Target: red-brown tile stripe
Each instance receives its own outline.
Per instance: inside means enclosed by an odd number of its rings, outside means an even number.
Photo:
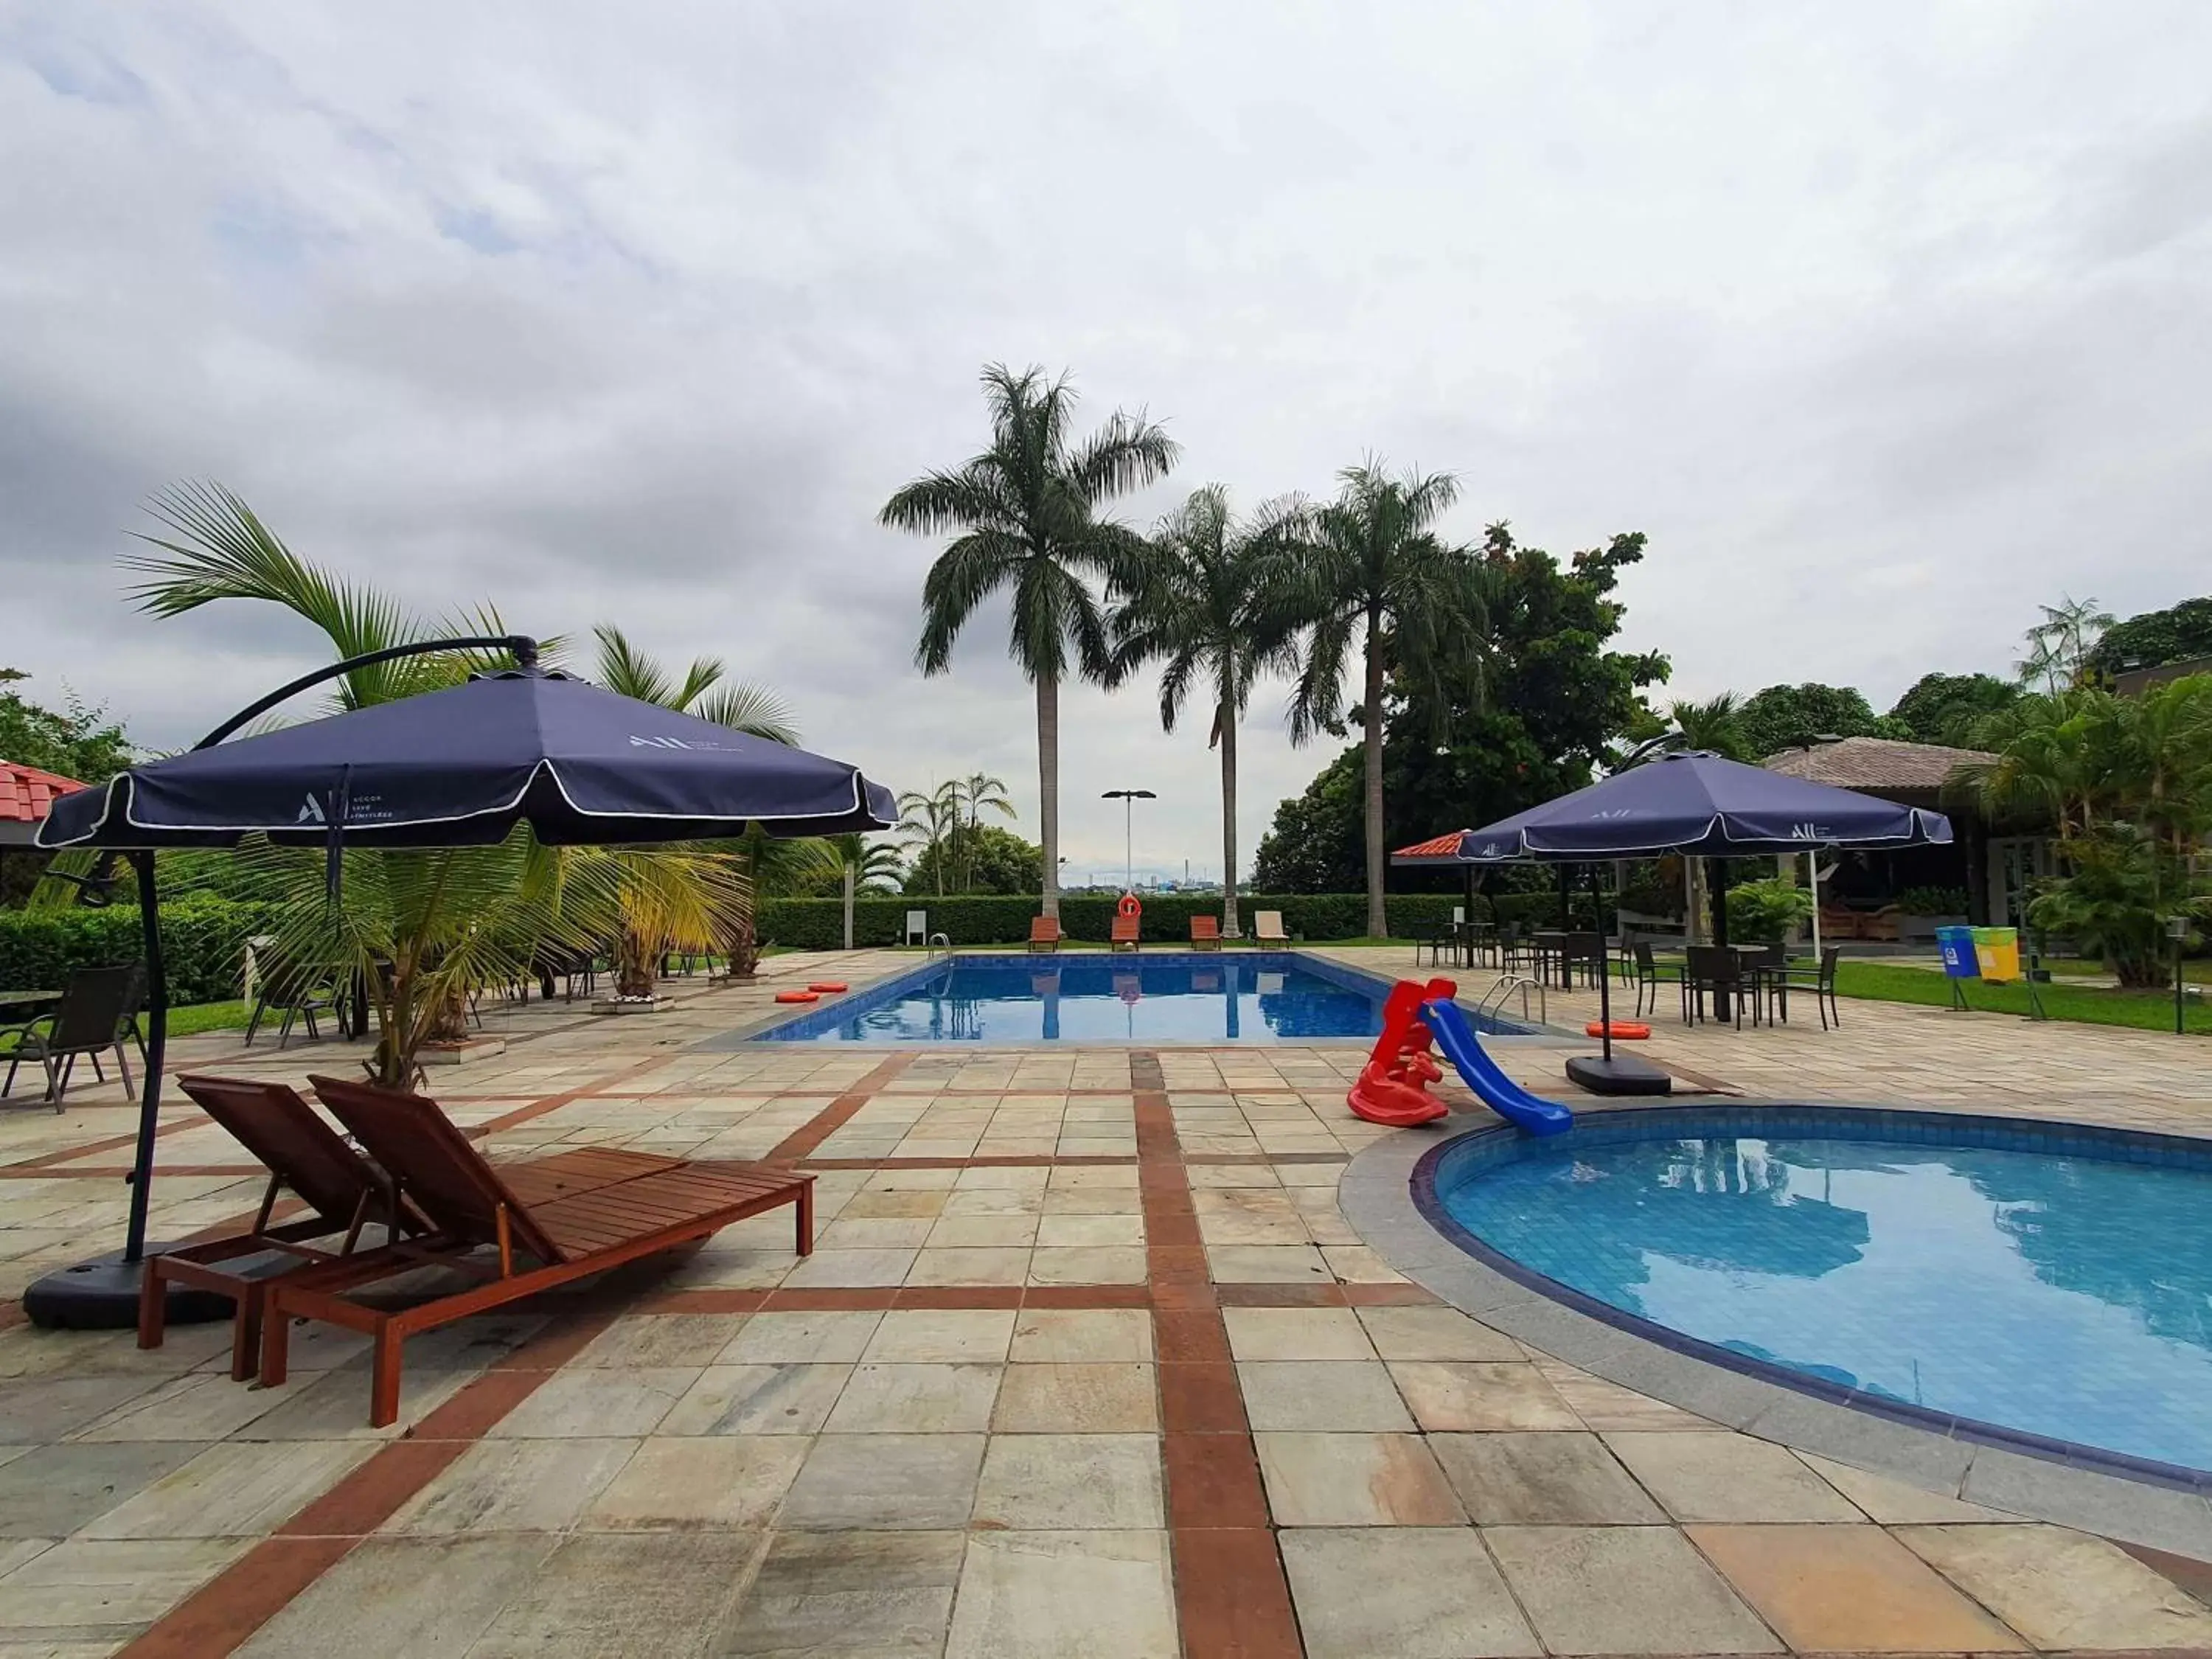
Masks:
[[[878,1091],[904,1071],[915,1057],[911,1050],[888,1056],[803,1126],[788,1135],[769,1153],[769,1161],[797,1161],[808,1157],[859,1111]]]
[[[1282,1562],[1269,1518],[1249,1425],[1196,1219],[1191,1192],[1157,1054],[1140,1050],[1131,1055],[1141,1201],[1146,1220],[1163,1431],[1163,1453],[1178,1613],[1184,1659],[1297,1659],[1303,1652]]]

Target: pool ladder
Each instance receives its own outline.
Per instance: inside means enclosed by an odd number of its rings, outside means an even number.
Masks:
[[[954,954],[948,933],[940,931],[928,935],[926,945],[926,960],[934,962],[940,950],[949,961]]]
[[[1524,1022],[1529,1019],[1528,994],[1532,988],[1537,994],[1537,1011],[1534,1018],[1540,1024],[1548,1024],[1546,987],[1540,980],[1516,975],[1502,977],[1485,992],[1476,1006],[1476,1013],[1502,1016],[1508,997],[1517,988],[1520,994],[1522,1017]]]

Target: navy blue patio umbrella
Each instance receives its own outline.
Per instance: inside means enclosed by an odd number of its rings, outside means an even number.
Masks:
[[[1485,827],[1435,838],[1394,855],[1395,865],[1497,865],[1518,860],[1589,864],[1595,901],[1599,862],[1672,853],[1704,857],[1797,854],[1831,847],[1895,848],[1950,843],[1953,831],[1946,816],[1726,759],[1707,750],[1671,753]],[[1586,1085],[1613,1070],[1603,929],[1600,927],[1600,975],[1604,1052],[1602,1071],[1570,1072]]]
[[[137,869],[148,981],[147,1061],[126,1245],[121,1255],[50,1274],[25,1293],[25,1311],[40,1322],[80,1324],[134,1322],[163,1061],[167,1009],[153,855],[155,849],[236,846],[246,835],[328,848],[334,886],[343,847],[434,848],[497,844],[523,823],[546,845],[641,844],[738,836],[756,823],[775,836],[801,836],[886,828],[898,817],[891,793],[852,767],[539,669],[536,642],[522,635],[439,641],[374,653],[319,669],[257,701],[185,753],[131,769],[106,785],[58,799],[37,838],[45,849],[92,849],[127,854]],[[516,665],[453,687],[225,743],[223,739],[301,690],[376,661],[462,648],[505,648]]]

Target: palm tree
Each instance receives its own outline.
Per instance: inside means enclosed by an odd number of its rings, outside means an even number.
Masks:
[[[1342,488],[1337,501],[1304,513],[1291,549],[1289,599],[1309,631],[1291,714],[1292,740],[1302,744],[1321,730],[1341,730],[1344,682],[1354,649],[1364,652],[1360,698],[1364,757],[1364,832],[1369,934],[1381,938],[1389,931],[1383,895],[1382,728],[1386,686],[1393,672],[1418,682],[1440,679],[1451,664],[1477,658],[1485,623],[1478,566],[1464,551],[1441,544],[1430,527],[1458,497],[1457,482],[1451,473],[1387,475],[1377,459],[1340,472]]]
[[[1210,483],[1161,520],[1154,532],[1144,581],[1113,617],[1116,648],[1109,684],[1118,684],[1146,661],[1163,659],[1159,710],[1164,729],[1172,732],[1194,682],[1200,684],[1211,704],[1210,745],[1220,750],[1223,812],[1224,934],[1237,938],[1237,734],[1255,679],[1269,669],[1294,670],[1297,663],[1297,620],[1286,592],[1287,548],[1300,522],[1298,503],[1289,498],[1264,505],[1249,522],[1233,518],[1225,486]]]
[[[945,865],[949,860],[950,844],[958,825],[960,811],[959,783],[948,781],[927,792],[902,791],[896,801],[901,815],[894,833],[912,842],[920,843],[924,850],[917,856],[917,865],[925,860],[933,865],[937,896],[945,896]]]
[[[1066,374],[1049,381],[1036,366],[1018,374],[994,363],[981,376],[993,427],[991,447],[952,471],[927,474],[897,491],[880,512],[883,525],[920,533],[962,532],[936,559],[924,584],[924,619],[915,659],[927,675],[947,672],[956,637],[985,599],[1003,591],[1012,599],[1011,653],[1036,689],[1044,915],[1058,917],[1059,687],[1071,673],[1103,678],[1111,653],[1097,582],[1113,592],[1126,586],[1141,544],[1131,531],[1098,514],[1103,501],[1166,476],[1179,452],[1160,426],[1118,412],[1087,439],[1072,444],[1067,426],[1077,398]]]
[[[2103,632],[2116,624],[2116,617],[2099,610],[2094,598],[2076,602],[2065,594],[2058,605],[2039,605],[2045,620],[2027,632],[2027,654],[2015,665],[2023,686],[2041,683],[2045,692],[2053,695],[2080,684],[2087,657]]]
[[[679,682],[651,657],[639,651],[614,624],[600,624],[594,629],[599,647],[596,682],[613,692],[701,718],[766,740],[791,746],[798,741],[795,726],[786,707],[769,690],[752,684],[726,680],[726,667],[719,659],[695,658]],[[725,916],[720,927],[678,937],[665,929],[666,908],[646,901],[651,888],[641,872],[631,889],[640,899],[634,909],[626,910],[616,954],[617,997],[641,1002],[653,996],[661,957],[672,947],[711,951],[721,933],[725,941],[741,932],[735,916]],[[742,855],[725,847],[721,855],[731,862],[732,896],[749,912],[754,897],[752,884],[742,876]],[[664,855],[657,852],[624,855],[647,862]]]
[[[854,902],[857,893],[881,885],[895,891],[902,869],[897,851],[890,844],[854,831],[825,838],[841,865],[843,910],[843,949],[854,950]]]
[[[1669,709],[1671,729],[1661,740],[1662,747],[1673,751],[1705,750],[1739,762],[1752,763],[1751,743],[1742,726],[1741,703],[1733,692],[1723,692],[1704,702],[1674,701]]]
[[[973,890],[975,848],[981,825],[981,813],[988,809],[1011,821],[1018,817],[1003,779],[977,772],[955,782],[956,798],[964,804],[965,818],[959,827],[963,833],[960,862],[962,891]]]

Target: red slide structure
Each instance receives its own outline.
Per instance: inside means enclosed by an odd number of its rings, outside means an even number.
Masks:
[[[1428,1091],[1428,1085],[1440,1079],[1443,1072],[1430,1052],[1433,1034],[1420,1015],[1423,1004],[1433,998],[1450,1001],[1456,993],[1455,981],[1438,977],[1425,983],[1402,980],[1394,987],[1384,1004],[1382,1032],[1346,1100],[1352,1110],[1364,1120],[1392,1127],[1412,1127],[1448,1115],[1448,1105]]]

